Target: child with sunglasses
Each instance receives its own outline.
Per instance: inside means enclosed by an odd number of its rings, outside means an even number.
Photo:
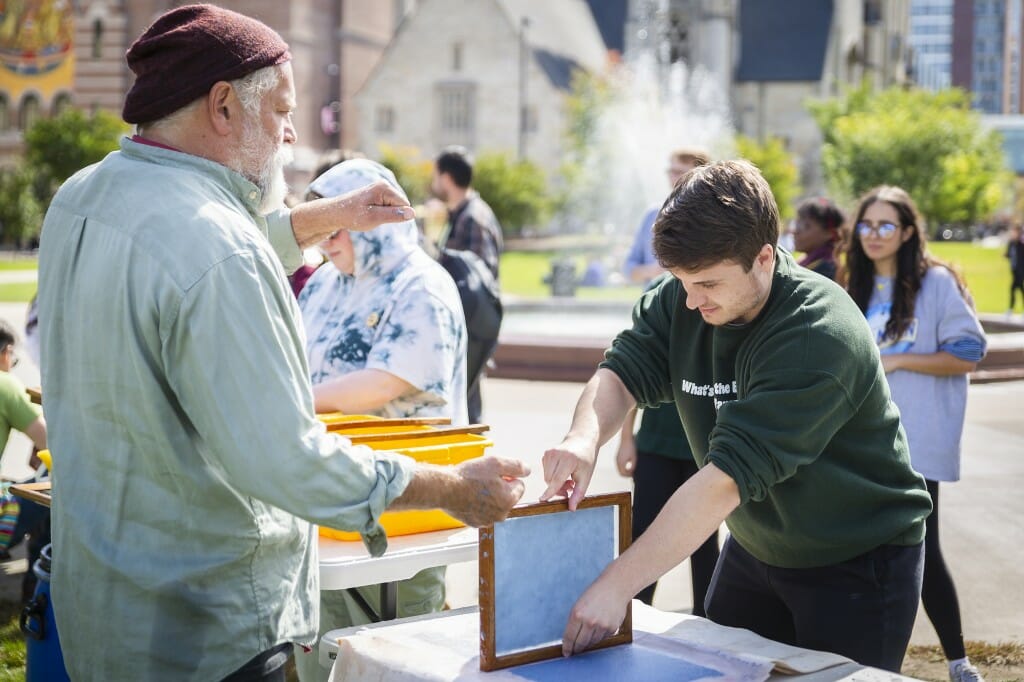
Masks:
[[[973,681],[983,679],[966,657],[956,590],[939,547],[939,481],[957,481],[960,476],[960,445],[966,406],[968,376],[986,351],[986,338],[973,309],[973,302],[961,277],[927,251],[924,223],[911,197],[901,187],[880,186],[867,193],[859,203],[846,253],[845,284],[850,294],[866,316],[875,335],[890,388],[908,438],[913,467],[925,477],[934,508],[927,521],[922,599],[925,610],[935,628],[949,664],[951,681]]]

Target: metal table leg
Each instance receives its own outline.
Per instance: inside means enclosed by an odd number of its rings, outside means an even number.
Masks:
[[[362,595],[357,588],[347,588],[347,592],[371,622],[381,622],[395,619],[397,615],[397,582],[380,583],[380,612],[375,611]]]

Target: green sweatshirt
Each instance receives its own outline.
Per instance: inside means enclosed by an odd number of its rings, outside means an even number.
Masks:
[[[602,365],[619,375],[641,407],[674,400],[698,466],[711,462],[735,480],[742,503],[725,521],[734,538],[757,559],[777,567],[806,568],[836,564],[884,544],[911,545],[921,542],[931,505],[923,478],[911,468],[907,444],[866,320],[846,292],[830,281],[796,265],[789,254],[779,250],[769,298],[756,320],[746,325],[717,327],[706,324],[698,311],[686,309],[683,286],[673,277],[643,296],[635,308],[633,327],[617,336]]]

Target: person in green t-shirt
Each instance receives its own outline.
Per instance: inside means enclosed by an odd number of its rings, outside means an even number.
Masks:
[[[15,347],[17,335],[12,325],[0,319],[0,454],[5,449],[12,429],[20,431],[28,436],[36,448],[45,450],[47,443],[46,424],[39,407],[29,401],[24,384],[9,371],[19,362]],[[26,535],[30,535],[28,558],[31,567],[42,548],[49,540],[49,518],[48,509],[35,503],[14,500],[8,497],[4,504],[6,510],[17,510],[17,516],[13,512],[5,513],[0,522],[0,557],[8,556],[8,549],[19,543]],[[22,600],[27,600],[34,590],[36,581],[34,573],[31,569],[25,573],[22,585]]]
[[[917,612],[921,586],[925,521],[932,508],[923,477],[912,469],[906,437],[890,393],[874,339],[858,308],[840,286],[798,265],[788,253],[778,248],[779,213],[770,188],[753,164],[728,160],[694,169],[679,181],[654,224],[654,253],[671,275],[635,305],[632,327],[620,333],[578,402],[568,434],[542,457],[546,489],[540,499],[567,494],[569,509],[577,509],[592,478],[598,449],[617,432],[628,409],[674,401],[699,471],[674,493],[650,527],[588,587],[574,606],[562,636],[566,656],[589,648],[620,628],[630,598],[689,555],[725,521],[729,529],[705,605],[708,619],[796,646],[838,653],[863,664],[899,672]]]
[[[6,320],[0,320],[0,453],[5,448],[12,429],[24,432],[38,449],[46,449],[46,425],[40,408],[30,402],[24,386],[20,380],[9,372],[19,362],[15,349],[17,336],[12,326]]]

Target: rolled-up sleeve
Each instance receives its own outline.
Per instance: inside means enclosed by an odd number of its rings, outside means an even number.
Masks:
[[[856,410],[851,397],[835,376],[820,371],[789,369],[764,374],[743,398],[724,403],[720,408],[716,424],[710,435],[708,459],[737,482],[741,503],[763,500],[774,485],[791,477],[800,467],[808,465],[818,458],[837,432]]]
[[[277,283],[274,265],[250,253],[238,253],[215,265],[182,294],[179,310],[173,312],[162,336],[163,357],[172,390],[198,436],[202,458],[234,489],[314,523],[361,532],[371,552],[380,553],[386,548],[386,539],[378,522],[380,514],[402,493],[413,475],[414,463],[408,457],[354,446],[348,440],[327,432],[315,418],[301,336],[283,283]]]
[[[291,212],[285,208],[271,213],[266,216],[266,236],[272,248],[278,257],[286,273],[290,275],[296,271],[303,263],[303,255],[295,237],[291,221]]]
[[[978,362],[984,357],[987,347],[987,339],[979,321],[972,307],[960,290],[951,274],[942,272],[937,340],[939,350],[945,351],[965,361]]]

